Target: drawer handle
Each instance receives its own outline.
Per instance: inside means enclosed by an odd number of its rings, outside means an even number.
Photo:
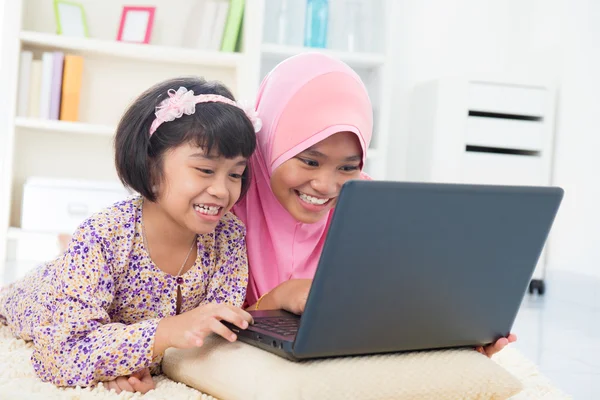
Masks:
[[[69,214],[75,216],[84,216],[88,214],[88,208],[86,204],[80,203],[69,203],[67,209]]]
[[[539,122],[543,121],[543,117],[539,116],[526,115],[488,112],[481,111],[469,110],[468,115],[474,117],[494,118],[499,119],[519,120],[528,121],[534,121]]]
[[[499,154],[504,154],[524,156],[540,156],[540,151],[528,150],[524,150],[501,148],[481,146],[467,145],[465,149],[468,152],[486,153]]]

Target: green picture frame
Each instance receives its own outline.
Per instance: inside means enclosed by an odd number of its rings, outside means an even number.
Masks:
[[[54,0],[54,10],[57,29],[57,34],[60,35],[75,37],[89,37],[89,31],[84,8],[82,4],[76,2],[65,0]]]

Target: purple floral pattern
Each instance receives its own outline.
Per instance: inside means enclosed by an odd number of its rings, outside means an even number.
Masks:
[[[42,265],[24,278],[0,290],[0,321],[8,325],[16,336],[34,343],[32,362],[37,375],[43,380],[59,386],[87,386],[126,375],[147,367],[156,371],[161,358],[152,359],[155,332],[160,319],[176,314],[177,278],[164,272],[153,264],[144,248],[141,233],[141,197],[137,196],[116,204],[86,220],[76,231],[66,252],[55,260]],[[232,214],[228,213],[222,219],[213,233],[198,236],[198,256],[193,267],[183,275],[181,312],[188,311],[200,305],[215,302],[241,306],[245,297],[247,284],[247,263],[245,243],[245,226]]]

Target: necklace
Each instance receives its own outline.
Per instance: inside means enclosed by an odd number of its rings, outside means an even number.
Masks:
[[[180,275],[187,262],[192,251],[197,241],[197,235],[195,235],[193,241],[185,259],[178,272],[176,276],[176,282],[178,286],[183,284],[183,279]],[[145,225],[143,221],[143,202],[142,204],[142,213],[141,217],[142,233],[143,244],[147,251],[151,260],[150,250],[148,245],[146,236]]]

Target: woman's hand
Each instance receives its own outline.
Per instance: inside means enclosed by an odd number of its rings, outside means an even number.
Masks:
[[[489,357],[491,357],[495,354],[502,350],[505,346],[516,341],[517,339],[516,335],[511,333],[508,337],[499,339],[493,344],[489,345],[485,347],[480,346],[476,348],[477,351]]]
[[[155,385],[150,373],[149,368],[144,369],[136,372],[129,376],[123,376],[107,382],[103,382],[103,385],[109,390],[114,389],[117,394],[121,393],[122,391],[146,393],[151,390],[155,389]]]
[[[303,314],[312,282],[312,279],[292,279],[282,283],[270,292],[266,297],[270,296],[275,309],[283,309],[298,315]],[[264,298],[260,305],[260,309],[269,309],[262,306]]]

